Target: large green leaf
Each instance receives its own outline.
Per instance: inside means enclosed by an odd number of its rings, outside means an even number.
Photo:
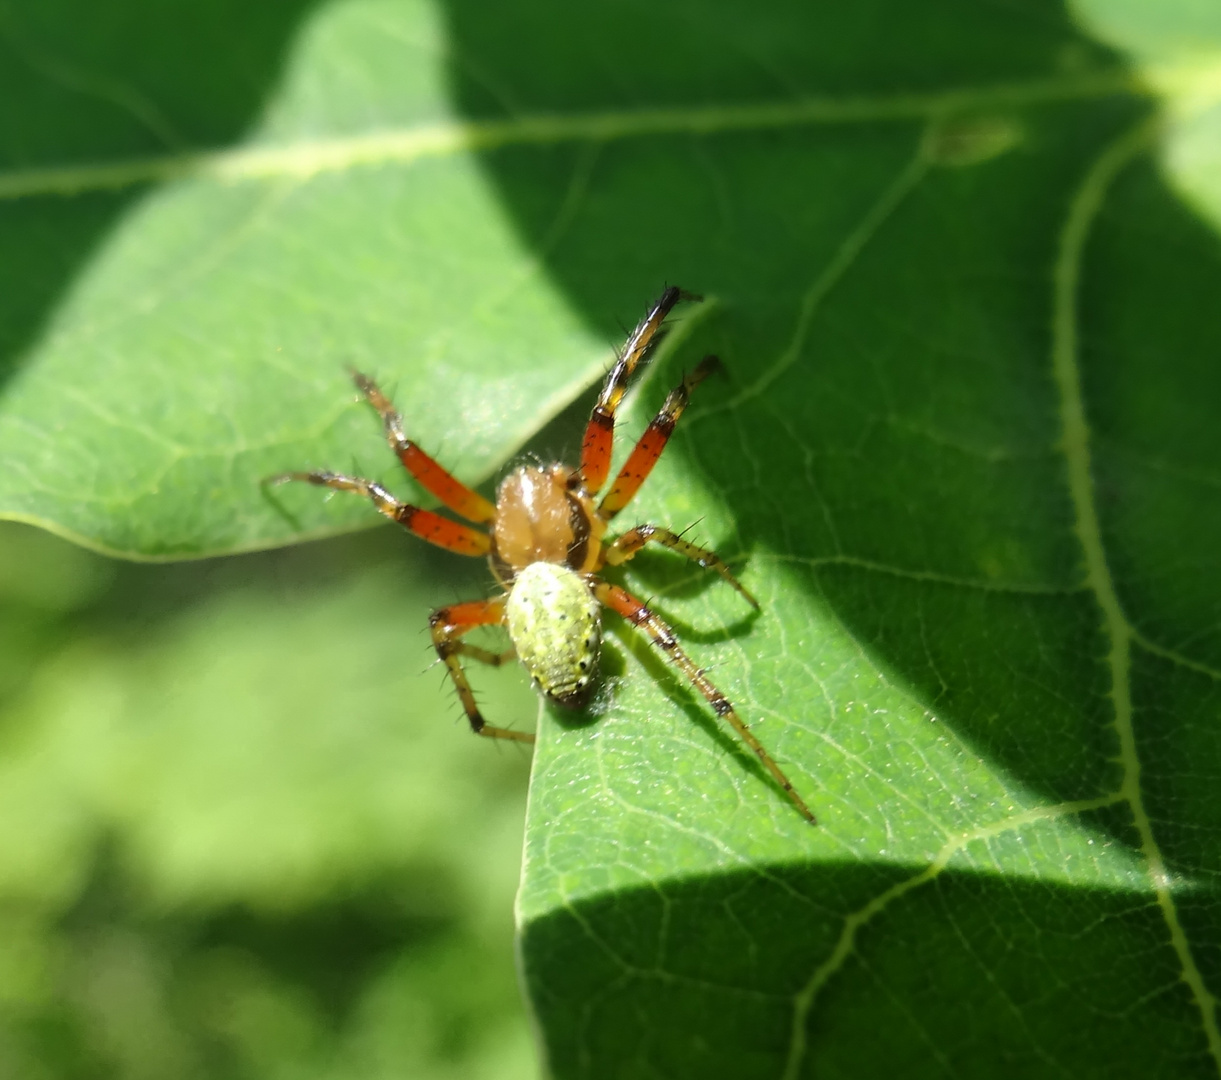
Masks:
[[[543,279],[538,255],[514,232],[472,153],[460,152],[466,135],[446,89],[446,54],[440,14],[424,3],[352,3],[329,6],[210,4],[168,9],[157,0],[137,0],[118,11],[65,1],[5,14],[4,98],[23,105],[5,116],[0,145],[9,169],[0,181],[5,386],[0,423],[0,514],[48,526],[105,550],[136,556],[194,556],[270,545],[367,521],[367,507],[292,494],[277,502],[259,486],[267,474],[305,464],[383,468],[384,447],[343,371],[352,364],[386,379],[404,403],[414,433],[469,477],[487,473],[591,380],[605,358],[605,344]],[[238,148],[202,155],[165,149],[230,140],[247,130]],[[637,282],[628,309],[643,303],[655,283]]]
[[[667,557],[642,555],[628,577],[668,617],[821,815],[812,830],[646,643],[612,623],[607,690],[589,718],[546,718],[532,778],[519,916],[526,981],[556,1076],[1215,1075],[1221,1067],[1217,952],[1219,617],[1215,331],[1207,302],[1221,284],[1216,15],[1190,4],[905,4],[621,6],[388,2],[269,8],[247,48],[233,45],[232,12],[211,7],[178,63],[146,45],[157,24],[136,12],[130,37],[68,34],[52,14],[8,19],[8,40],[46,114],[13,134],[5,206],[13,368],[0,403],[3,511],[126,553],[166,556],[266,545],[367,520],[368,507],[305,489],[264,495],[259,477],[301,464],[384,469],[376,426],[343,384],[345,361],[394,381],[412,430],[471,478],[483,476],[597,374],[615,318],[629,323],[665,279],[709,294],[646,384],[625,425],[634,432],[692,356],[718,351],[730,378],[705,385],[634,513],[694,533],[728,555],[764,604],[762,616]],[[187,143],[236,140],[218,153],[162,152],[167,132]],[[227,88],[201,116],[207,77]],[[57,36],[100,55],[60,55]]]

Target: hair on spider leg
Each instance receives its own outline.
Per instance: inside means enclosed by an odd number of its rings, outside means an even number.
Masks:
[[[399,378],[395,378],[392,383],[384,383],[381,375],[369,369],[362,370],[351,363],[345,363],[344,369],[357,389],[357,402],[364,402],[369,400],[369,390],[373,389],[388,400],[396,399],[399,386]]]
[[[675,534],[682,539],[697,526],[703,522],[705,518],[703,514]]]
[[[461,704],[458,704],[454,715],[453,723],[460,727],[464,725],[468,719]],[[484,693],[471,686],[471,695],[477,707],[483,712],[482,706],[485,699]],[[489,741],[499,744],[506,742],[516,742],[519,752],[526,752],[526,745],[518,740],[497,738]],[[500,725],[503,729],[511,731],[519,729],[515,723],[509,723]]]
[[[353,476],[362,477],[366,475],[364,468],[357,453],[354,450],[350,456],[351,468],[351,473]],[[336,493],[333,489],[325,493],[328,499]],[[385,487],[380,480],[374,482],[376,482]]]
[[[430,662],[422,669],[418,672],[421,676],[426,674],[435,668],[440,667],[445,668],[444,662],[436,652],[431,640],[424,646],[424,650],[431,654],[432,658]],[[447,673],[444,678],[448,679]]]

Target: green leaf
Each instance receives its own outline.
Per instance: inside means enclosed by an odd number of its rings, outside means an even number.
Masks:
[[[611,619],[607,688],[589,717],[546,716],[533,770],[519,915],[526,982],[555,1076],[1214,1075],[1221,1069],[1217,903],[1221,600],[1218,596],[1218,337],[1208,302],[1220,285],[1217,76],[1221,26],[1189,5],[1033,4],[608,6],[365,1],[270,13],[256,58],[219,44],[208,73],[247,71],[245,98],[198,118],[157,81],[193,86],[192,73],[125,42],[91,73],[97,124],[51,99],[69,83],[28,61],[48,101],[35,152],[15,134],[3,212],[14,220],[4,265],[21,306],[0,416],[3,511],[132,555],[196,554],[267,545],[368,520],[369,507],[302,488],[263,493],[258,478],[289,467],[388,469],[374,419],[353,404],[340,367],[348,362],[393,383],[413,434],[468,478],[483,478],[598,374],[616,318],[630,324],[664,280],[703,292],[624,419],[633,434],[694,357],[718,352],[729,377],[702,386],[660,466],[627,516],[683,529],[726,555],[764,606],[761,616],[669,555],[641,554],[623,578],[667,617],[821,817],[812,830],[696,694],[635,633]],[[156,128],[185,132],[183,144],[242,138],[216,153],[160,152]],[[47,27],[8,27],[17,55],[47,55]]]
[[[161,4],[146,0],[125,5],[136,32],[124,39],[117,15],[65,3],[3,14],[6,99],[38,102],[40,109],[9,116],[0,144],[9,169],[0,181],[6,384],[0,418],[0,511],[112,552],[142,557],[184,557],[261,547],[366,523],[367,508],[346,499],[323,505],[314,491],[269,495],[260,480],[285,469],[315,466],[385,468],[385,447],[344,370],[352,365],[381,378],[403,403],[413,434],[469,478],[483,477],[592,379],[605,359],[604,335],[591,333],[556,288],[544,284],[538,255],[518,236],[494,197],[446,92],[443,20],[423,3],[355,3],[323,7],[306,20],[306,5],[282,4],[251,15],[238,3],[197,4],[163,36]],[[245,129],[240,145],[201,154],[190,148],[231,140]],[[655,283],[635,283],[627,309],[643,303]],[[234,42],[232,27],[251,27]]]

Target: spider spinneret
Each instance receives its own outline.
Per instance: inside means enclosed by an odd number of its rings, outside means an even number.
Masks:
[[[683,651],[672,629],[638,598],[598,576],[603,567],[625,564],[649,543],[658,543],[717,573],[757,610],[760,606],[717,555],[660,526],[642,524],[608,540],[607,526],[635,495],[660,457],[695,387],[720,365],[716,357],[707,356],[670,393],[599,502],[596,497],[609,476],[616,413],[632,375],[658,343],[663,322],[678,301],[701,299],[676,287],[668,287],[630,335],[606,379],[585,431],[579,466],[526,466],[511,472],[499,485],[495,504],[459,481],[404,435],[401,417],[371,379],[353,371],[357,388],[381,416],[389,445],[419,484],[470,525],[400,501],[375,481],[327,471],[291,472],[271,478],[270,483],[297,481],[366,495],[378,511],[429,542],[460,554],[487,557],[504,596],[455,604],[435,610],[429,618],[433,645],[454,683],[472,730],[479,735],[533,743],[534,735],[489,725],[478,709],[461,658],[496,666],[518,657],[544,695],[563,706],[576,707],[586,703],[597,673],[601,634],[601,609],[605,606],[642,630],[739,735],[809,823],[816,819],[777,764],[737,714],[729,701]],[[514,647],[500,654],[462,640],[472,628],[504,624]]]

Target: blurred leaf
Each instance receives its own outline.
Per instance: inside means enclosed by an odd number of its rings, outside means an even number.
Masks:
[[[665,280],[704,292],[623,425],[635,432],[687,360],[715,350],[730,378],[704,386],[634,512],[718,547],[764,603],[762,617],[665,556],[642,555],[628,577],[673,623],[821,815],[812,830],[650,648],[612,620],[608,689],[590,718],[547,718],[534,767],[519,914],[526,979],[556,1076],[1215,1075],[1221,1066],[1216,942],[1221,611],[1216,570],[1218,337],[1206,301],[1219,287],[1215,25],[1186,1],[1158,7],[1156,48],[1137,5],[1090,1],[1079,26],[1058,4],[671,5],[445,4],[361,0],[278,14],[244,136],[228,152],[157,155],[154,134],[32,157],[0,182],[23,232],[12,261],[56,307],[27,315],[19,366],[0,400],[3,511],[131,554],[195,554],[262,545],[370,519],[368,506],[305,489],[260,493],[258,477],[294,466],[390,470],[373,418],[351,404],[344,361],[392,382],[413,434],[469,478],[484,477],[598,372],[615,317],[629,324]],[[196,839],[164,886],[200,888],[214,813],[191,781],[164,794]],[[89,206],[98,249],[40,254],[34,221],[60,235]],[[332,839],[337,864],[356,867],[363,820],[343,811]],[[173,852],[170,832],[123,806],[140,852]],[[295,813],[263,824],[277,851],[290,852]],[[343,740],[322,725],[311,753],[343,763]],[[281,804],[239,768],[241,805]],[[125,88],[155,86],[138,67],[127,76],[120,46],[109,60]],[[1150,123],[1155,90],[1166,98],[1164,133]],[[250,681],[223,669],[207,695]],[[9,32],[19,55],[38,34],[25,25]],[[373,769],[369,790],[405,799]],[[335,648],[324,629],[303,649]]]
[[[439,601],[455,587],[434,560],[402,561],[397,536],[201,566],[123,568],[102,606],[65,627],[0,715],[0,1042],[13,1075],[90,1075],[341,1076],[356,1062],[361,1076],[529,1076],[534,1067],[513,970],[511,905],[518,869],[527,757],[495,752],[466,736],[460,715],[405,614]],[[489,706],[527,725],[536,704],[520,673],[509,669],[480,684]],[[100,562],[44,537],[37,563]],[[38,541],[7,526],[0,543],[38,551]],[[173,609],[157,611],[157,598],[174,595]]]

